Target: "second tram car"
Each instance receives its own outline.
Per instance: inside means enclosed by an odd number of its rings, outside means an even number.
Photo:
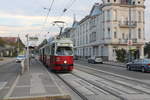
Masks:
[[[40,50],[40,61],[41,61],[52,70],[57,71],[72,71],[74,69],[73,62],[74,64],[73,57],[73,43],[70,39],[66,38],[62,38],[60,39],[56,39],[42,47]]]

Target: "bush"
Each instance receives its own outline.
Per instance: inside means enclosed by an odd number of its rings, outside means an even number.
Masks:
[[[121,62],[125,62],[126,60],[126,54],[127,54],[125,49],[119,49],[115,51],[117,52],[116,53],[117,59],[116,57],[117,61]]]

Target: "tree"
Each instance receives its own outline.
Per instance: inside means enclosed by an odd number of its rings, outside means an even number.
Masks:
[[[144,54],[148,56],[149,59],[150,57],[150,42],[149,42],[145,44],[144,50]]]
[[[116,53],[117,58],[116,59],[120,62],[125,62],[126,60],[126,54],[127,54],[125,49],[118,49],[117,48]]]

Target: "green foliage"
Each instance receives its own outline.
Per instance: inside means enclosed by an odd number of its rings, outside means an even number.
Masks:
[[[150,57],[150,42],[149,42],[145,44],[144,51],[145,55],[147,55],[149,59]]]
[[[0,39],[0,46],[3,47],[5,46],[6,42],[4,40]]]
[[[125,49],[118,49],[117,48],[116,53],[117,58],[116,59],[120,62],[125,62],[126,60],[126,54],[127,54]]]

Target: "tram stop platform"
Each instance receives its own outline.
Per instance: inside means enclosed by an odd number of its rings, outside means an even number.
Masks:
[[[31,60],[30,71],[28,72],[24,72],[23,75],[21,75],[19,74],[16,79],[9,92],[4,99],[5,100],[71,100],[71,97],[67,94],[64,93],[62,89],[58,86],[55,79],[53,78],[52,73],[51,73],[37,60],[33,59]]]

